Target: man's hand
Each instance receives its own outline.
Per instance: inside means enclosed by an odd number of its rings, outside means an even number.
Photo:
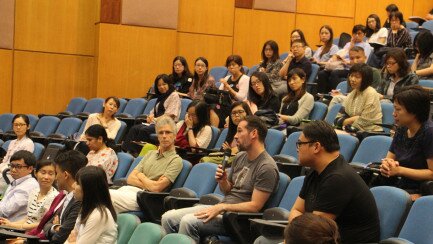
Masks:
[[[215,176],[215,178],[218,183],[222,182],[227,181],[227,174],[225,170],[223,172],[222,165],[218,165]]]
[[[219,204],[215,205],[205,209],[199,211],[194,214],[198,219],[201,219],[205,220],[202,222],[206,223],[215,217],[223,212],[224,212],[224,204]]]
[[[386,158],[382,160],[382,165],[381,163],[380,170],[381,174],[386,177],[390,177],[399,175],[399,162],[394,160],[390,158]]]

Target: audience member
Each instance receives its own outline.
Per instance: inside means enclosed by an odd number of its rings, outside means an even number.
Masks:
[[[399,9],[397,5],[393,4],[389,4],[386,8],[387,16],[387,20],[386,18],[384,25],[382,26],[390,30],[391,26],[391,13],[399,11]],[[406,26],[406,24],[403,19],[403,21],[400,23],[404,26]]]
[[[406,190],[411,194],[415,194],[419,193],[420,183],[427,180],[433,180],[433,124],[429,118],[430,106],[430,99],[428,91],[419,86],[414,85],[402,88],[394,96],[394,111],[393,116],[398,127],[393,138],[392,144],[386,157],[382,162],[380,169],[382,175],[382,179],[388,184],[396,186]],[[416,198],[417,194],[412,197]]]
[[[18,221],[26,217],[28,200],[30,195],[33,190],[38,190],[39,188],[38,182],[33,178],[31,174],[36,163],[36,157],[30,152],[25,150],[21,150],[14,153],[10,159],[9,167],[11,176],[13,180],[9,186],[8,186],[0,203],[0,217],[7,219],[12,222]]]
[[[294,40],[300,40],[304,43],[305,47],[305,56],[308,60],[309,59],[312,57],[312,50],[309,46],[306,40],[303,32],[300,29],[296,29],[291,32],[290,40],[290,46],[292,46]]]
[[[279,110],[280,105],[280,101],[277,96],[274,92],[269,80],[268,76],[262,72],[256,71],[251,75],[249,85],[250,83],[248,94],[248,98],[246,101],[249,105],[253,114],[259,110],[272,110],[277,113]]]
[[[176,126],[172,118],[168,116],[163,116],[156,121],[156,133],[158,137],[159,145],[159,149],[150,151],[147,153],[127,178],[127,186],[124,186],[116,190],[110,190],[110,193],[114,208],[117,213],[128,211],[138,211],[139,207],[137,203],[137,192],[144,190],[152,192],[161,192],[168,189],[169,187],[175,180],[181,171],[183,166],[181,158],[176,153],[174,145],[176,132]]]
[[[431,9],[429,13],[426,15],[425,19],[428,20],[433,20],[433,9]]]
[[[186,60],[183,56],[176,56],[173,61],[172,74],[170,75],[170,79],[171,79],[176,90],[180,96],[186,97],[188,96],[189,88],[191,87],[192,81],[193,79]]]
[[[226,66],[228,70],[229,75],[224,78],[220,79],[221,84],[219,88],[221,90],[225,90],[229,92],[232,101],[242,101],[247,98],[249,83],[249,77],[244,74],[242,58],[238,55],[230,55],[226,60]]]
[[[372,68],[363,63],[359,63],[352,66],[349,72],[349,83],[353,90],[347,96],[343,103],[344,110],[340,111],[335,120],[335,124],[340,127],[344,127],[351,126],[360,131],[382,131],[381,127],[375,124],[382,123],[382,113],[379,99],[379,95],[375,89],[371,87],[373,77]]]
[[[142,141],[146,142],[157,143],[152,141],[151,140],[150,135],[155,133],[155,123],[161,115],[165,115],[169,116],[176,121],[178,120],[180,114],[181,106],[181,100],[172,83],[168,75],[162,74],[157,76],[155,80],[154,85],[158,89],[156,91],[157,99],[154,107],[151,111],[147,118],[147,124],[138,124],[131,127],[128,133],[125,137],[122,146],[122,150],[129,152],[134,155],[136,155],[141,151],[141,146],[133,142]]]
[[[91,126],[85,131],[86,141],[90,151],[87,155],[88,163],[89,167],[91,165],[101,167],[106,173],[107,179],[110,185],[112,182],[112,178],[118,166],[118,159],[116,153],[109,145],[115,143],[108,138],[105,129],[100,125],[96,124]]]
[[[332,127],[327,123],[323,121],[313,121],[306,125],[296,144],[299,155],[300,165],[313,169],[305,178],[301,191],[290,212],[289,218],[289,222],[293,222],[296,217],[305,213],[311,213],[335,220],[338,226],[341,236],[342,243],[371,243],[379,241],[380,231],[378,212],[374,198],[368,187],[362,179],[345,160],[340,154],[339,149],[340,148],[337,135]]]
[[[74,198],[73,192],[76,172],[87,165],[87,158],[81,152],[75,151],[66,151],[68,152],[61,153],[55,158],[56,180],[58,188],[60,192],[53,201],[49,209],[45,214],[37,227],[29,232],[28,234],[37,236],[42,239],[48,239],[50,243],[60,244],[66,241],[76,222],[81,206],[81,202]]]
[[[265,124],[257,117],[253,116],[249,116],[239,123],[235,137],[239,148],[242,152],[237,154],[232,164],[231,170],[228,176],[219,164],[215,177],[221,190],[225,195],[223,201],[219,204],[211,206],[207,205],[198,205],[194,207],[172,210],[165,213],[162,217],[161,223],[166,233],[178,232],[190,236],[199,244],[201,238],[207,235],[226,235],[227,233],[222,221],[222,213],[226,211],[243,212],[259,212],[263,207],[270,196],[276,189],[279,180],[278,169],[274,161],[266,151],[264,145],[264,141],[267,131]]]
[[[309,59],[305,57],[305,43],[300,40],[296,40],[292,41],[291,51],[283,62],[283,67],[279,70],[279,75],[285,78],[290,71],[291,70],[295,68],[299,68],[303,69],[307,76],[307,80],[311,73],[312,67]]]
[[[412,65],[411,70],[418,76],[420,80],[433,80],[433,34],[429,31],[421,31],[415,38],[415,47],[418,52]]]
[[[5,226],[27,230],[30,230],[37,227],[39,223],[44,215],[48,210],[54,199],[57,196],[58,192],[53,186],[54,181],[56,176],[54,164],[52,161],[46,160],[42,160],[37,162],[35,168],[35,175],[39,184],[39,188],[33,189],[29,195],[27,206],[27,212],[26,217],[22,218],[17,221],[13,222],[8,219],[4,218],[0,218],[0,224]]]
[[[328,25],[324,25],[320,28],[319,33],[320,41],[324,44],[318,48],[314,54],[312,58],[313,62],[319,64],[320,66],[324,66],[329,59],[335,54],[337,53],[339,49],[337,45],[333,44],[333,32],[332,28]]]
[[[202,100],[204,92],[209,88],[216,88],[215,85],[215,81],[214,77],[209,74],[208,66],[208,62],[206,58],[202,57],[199,57],[195,60],[194,65],[195,65],[192,85],[191,85],[189,89],[188,96],[192,99]]]
[[[366,24],[366,37],[368,38],[367,42],[370,43],[375,43],[380,44],[383,46],[387,45],[388,30],[384,27],[381,28],[381,24],[379,16],[375,14],[371,14],[367,17]]]
[[[414,73],[410,71],[410,65],[407,60],[406,54],[402,49],[398,48],[391,48],[387,53],[385,57],[385,68],[381,83],[376,90],[381,94],[381,99],[391,99],[393,95],[397,93],[399,89],[405,86],[416,84],[418,83],[418,76]]]
[[[312,110],[314,106],[314,97],[310,93],[306,92],[306,74],[302,69],[296,68],[289,71],[287,84],[288,82],[289,91],[287,95],[283,98],[280,110],[279,116],[283,123],[290,125],[299,125],[303,119],[308,119],[309,115]]]
[[[108,189],[108,184],[105,172],[101,168],[94,166],[89,166],[80,169],[76,175],[73,193],[76,200],[82,202],[82,206],[74,229],[71,232],[68,239],[65,243],[69,244],[76,243],[117,243],[117,233],[116,214],[113,207]]]
[[[263,46],[261,54],[262,60],[259,65],[258,71],[265,72],[268,77],[272,87],[275,93],[279,96],[281,96],[287,92],[287,88],[284,79],[283,81],[279,75],[279,72],[283,65],[281,60],[279,57],[279,48],[277,43],[272,40],[268,40]]]
[[[408,30],[402,25],[403,21],[403,15],[401,12],[397,11],[390,14],[390,18],[391,26],[388,32],[387,43],[387,47],[409,48],[412,47],[412,43],[410,35]]]

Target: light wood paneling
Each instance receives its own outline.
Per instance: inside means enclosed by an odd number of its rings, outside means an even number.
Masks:
[[[94,0],[46,0],[42,1],[36,0],[16,0],[15,33],[15,49],[26,50],[60,53],[74,54],[93,55],[94,49],[95,28],[94,24],[98,17],[98,3]]]
[[[180,0],[179,5],[179,14],[178,31],[187,32],[211,34],[233,36],[234,9],[235,4],[233,0],[208,0],[204,1],[190,0]]]
[[[17,113],[30,113],[34,114],[43,113],[56,113],[65,109],[67,104],[72,97],[82,96],[88,98],[95,97],[95,84],[94,80],[93,57],[88,57],[69,55],[50,54],[44,53],[21,51],[15,51],[14,56],[14,74],[12,108],[12,112]]]
[[[418,16],[425,17],[433,8],[433,1],[431,0],[414,0],[412,16]],[[410,15],[406,16],[409,17],[409,16]]]
[[[191,70],[193,70],[194,60],[198,57],[203,56],[208,60],[210,68],[214,66],[224,66],[227,57],[232,54],[232,43],[233,39],[232,37],[216,36],[200,34],[178,33],[177,54],[185,57],[189,64]]]
[[[13,48],[14,24],[15,8],[15,4],[14,0],[0,0],[0,48],[11,49]]]
[[[355,8],[355,0],[334,0],[330,1],[318,0],[307,0],[309,1],[302,0],[298,0],[297,3],[297,10],[296,8],[297,13],[313,14],[320,15],[334,16],[345,17],[353,17]]]
[[[301,29],[304,33],[306,39],[308,43],[313,50],[317,50],[316,44],[320,44],[319,31],[320,27],[326,24],[333,28],[334,38],[339,37],[342,32],[346,32],[351,34],[354,23],[353,24],[353,19],[346,18],[334,17],[318,16],[312,15],[296,14],[296,28]]]
[[[97,96],[104,97],[111,95],[115,95],[121,97],[141,97],[145,96],[155,77],[161,73],[171,73],[171,62],[175,55],[176,39],[176,31],[174,30],[127,26],[104,24],[100,24],[99,29],[98,83]]]
[[[385,10],[388,5],[392,3],[396,4],[399,8],[399,9],[403,14],[405,20],[412,15],[413,1],[411,0],[356,0],[356,5],[355,24],[361,24],[366,25],[366,19],[369,15],[374,13],[378,15],[381,21],[382,26],[387,17],[386,10]],[[416,2],[421,0],[415,0]]]
[[[279,49],[280,53],[288,51],[290,38],[289,37],[290,32],[294,29],[295,23],[295,14],[279,12],[255,10],[239,9],[237,7],[235,14],[235,26],[234,37],[233,52],[239,54],[243,57],[244,65],[251,66],[259,63],[261,59],[261,52],[263,44],[268,40],[275,40],[279,45]]]
[[[0,113],[4,113],[9,112],[11,111],[12,85],[12,66],[13,54],[11,50],[8,50],[0,49]]]

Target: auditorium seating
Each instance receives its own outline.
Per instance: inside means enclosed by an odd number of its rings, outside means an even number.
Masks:
[[[136,98],[129,100],[125,105],[124,109],[117,115],[115,116],[118,117],[134,118],[136,117],[141,114],[142,114],[146,106],[147,102],[148,101],[143,98]],[[121,111],[120,108],[119,111]]]
[[[74,99],[73,97],[67,106],[67,107],[65,111],[58,113],[61,115],[67,115],[65,116],[72,115],[76,115],[82,112],[83,112],[84,109],[87,103],[87,99],[80,97],[75,97]]]
[[[82,112],[81,112],[75,115],[85,118],[88,117],[89,114],[94,113],[98,113],[102,112],[104,101],[104,99],[100,98],[93,98],[89,100],[88,100]]]
[[[153,223],[145,222],[147,223],[142,223],[137,226],[129,240],[128,244],[137,244],[148,243],[150,244],[159,243],[163,237],[165,233],[161,226]]]
[[[11,113],[0,114],[0,132],[7,132],[12,130],[12,120],[15,115]]]
[[[118,214],[117,217],[118,232],[117,243],[122,244],[127,244],[133,234],[136,227],[140,224],[140,220],[135,216],[130,214],[126,214],[125,213],[121,214]]]
[[[378,135],[380,136],[371,136],[366,138],[362,141],[355,154],[350,164],[356,167],[365,167],[368,163],[373,162],[381,162],[382,159],[386,157],[387,153],[389,150],[392,140],[392,138],[385,136]]]

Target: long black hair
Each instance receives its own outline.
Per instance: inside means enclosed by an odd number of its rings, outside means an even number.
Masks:
[[[104,217],[108,218],[105,208],[109,210],[115,222],[117,218],[111,199],[108,188],[108,183],[105,171],[101,168],[96,166],[88,166],[80,169],[77,173],[75,177],[77,184],[81,186],[82,191],[83,195],[81,211],[80,210],[81,218],[81,223],[85,225],[91,213],[95,210],[99,210],[102,216],[101,221]]]
[[[30,121],[28,116],[24,114],[17,114],[13,117],[12,122],[12,127],[16,119],[21,118],[23,119],[26,124],[26,126],[30,126]],[[26,131],[26,137],[30,138],[30,129],[29,127]]]
[[[205,127],[206,125],[210,125],[210,108],[208,104],[199,100],[194,100],[188,105],[187,110],[188,111],[191,107],[195,107],[195,111],[198,121],[197,125],[194,126],[193,131],[194,135],[197,136],[201,129]]]
[[[202,87],[207,81],[209,77],[209,65],[207,59],[204,57],[199,57],[195,60],[194,65],[196,65],[197,61],[202,61],[206,66],[206,70],[201,80],[200,80],[199,76],[196,72],[194,69],[193,81],[194,79],[193,85],[193,89],[196,90],[200,87]]]
[[[426,30],[428,31],[420,31],[415,37],[414,42],[415,46],[418,50],[421,58],[426,58],[430,56],[433,52],[433,44],[432,46],[433,40],[433,35],[430,31]]]
[[[234,138],[234,136],[237,132],[237,125],[234,124],[232,119],[232,115],[230,113],[229,120],[228,131],[225,142],[226,141],[229,144],[231,144]],[[235,101],[231,106],[230,111],[231,113],[233,109],[238,106],[242,106],[242,107],[246,114],[246,116],[251,115],[252,115],[251,109],[247,103],[242,101]]]
[[[282,103],[285,104],[289,104],[290,102],[299,100],[306,92],[306,73],[300,68],[295,68],[291,70],[290,71],[287,76],[288,77],[287,80],[288,94],[282,99]],[[289,85],[291,77],[295,75],[297,75],[300,79],[304,79],[304,82],[301,88],[302,89],[300,93],[299,94],[295,94],[297,93],[291,89]]]
[[[309,46],[306,40],[303,32],[299,29],[295,29],[291,32],[290,37],[291,37],[294,32],[297,32],[299,34],[300,38],[300,39],[304,44],[304,46]],[[292,46],[292,42],[293,42],[291,39],[290,46]]]
[[[254,103],[258,106],[261,102],[266,103],[271,97],[276,96],[270,83],[269,78],[266,73],[257,71],[254,71],[250,78],[250,84],[248,94],[248,100]],[[255,76],[258,80],[262,82],[264,89],[264,93],[263,97],[262,97],[254,91],[253,87],[251,84],[251,77]]]
[[[375,14],[371,14],[367,17],[366,24],[366,37],[371,37],[374,33],[378,32],[381,28],[381,25],[379,16]],[[374,18],[376,22],[376,25],[374,30],[369,27],[368,23],[368,19],[371,19],[369,18]]]
[[[115,144],[114,140],[109,138],[105,129],[102,125],[98,124],[94,124],[87,128],[86,132],[85,130],[85,135],[88,136],[98,139],[100,137],[102,137],[102,140],[106,146],[113,148],[115,145]]]
[[[321,57],[325,54],[329,52],[332,47],[333,43],[333,29],[328,25],[323,25],[319,30],[319,36],[323,28],[329,31],[330,33],[330,38],[327,43],[326,42],[323,48],[322,51],[319,56]]]
[[[274,62],[279,59],[279,47],[276,41],[272,40],[269,40],[264,43],[261,53],[262,58],[264,67],[266,67],[266,65],[268,62]],[[268,59],[265,54],[266,45],[267,46],[268,46],[272,49],[273,53],[273,54],[269,61]]]
[[[184,67],[184,71],[182,72],[182,76],[191,77],[191,72],[190,72],[188,64],[186,59],[182,56],[177,56],[173,59],[172,66],[172,75],[173,77],[177,76],[177,75],[174,68],[174,63],[179,60]]]

